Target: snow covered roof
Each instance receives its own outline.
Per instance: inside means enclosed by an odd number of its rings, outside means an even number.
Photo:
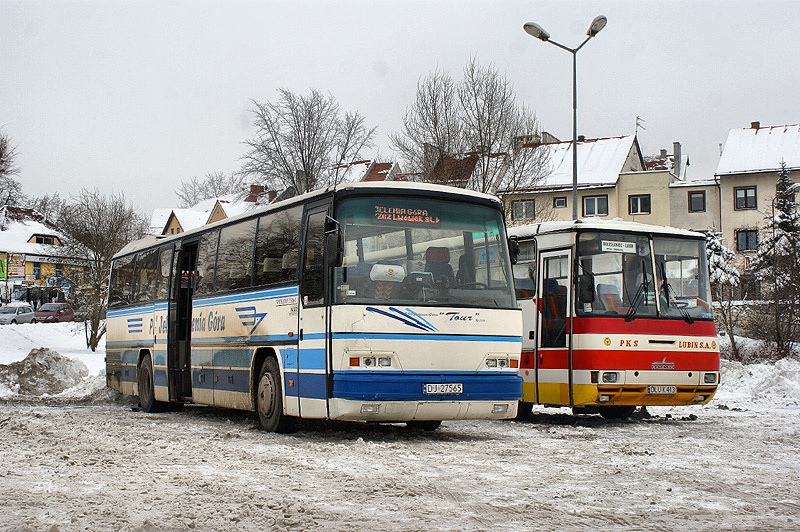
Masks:
[[[54,236],[63,241],[64,237],[60,234],[58,230],[39,213],[30,209],[24,209],[15,207],[3,206],[0,210],[0,251],[4,252],[46,256],[53,255],[58,246],[44,244],[30,243],[29,240],[35,235]]]
[[[724,175],[775,171],[779,170],[781,161],[785,161],[788,170],[800,169],[800,124],[764,127],[760,127],[759,122],[753,122],[750,128],[734,129],[730,130],[717,168],[716,175]]]
[[[578,172],[578,185],[582,187],[591,186],[611,186],[615,185],[621,173],[642,170],[643,164],[635,135],[616,137],[579,140],[577,144]],[[572,186],[573,169],[572,141],[543,144],[535,149],[549,149],[549,163],[552,171],[534,188],[556,188]],[[638,161],[633,167],[625,167],[632,154]]]
[[[149,225],[148,234],[161,234],[173,210],[169,208],[154,208]]]
[[[210,210],[203,211],[191,209],[173,209],[171,212],[179,222],[183,230],[186,231],[202,226],[206,224],[210,215]]]
[[[340,178],[340,182],[356,182],[363,181],[369,172],[373,162],[370,160],[363,160],[341,165],[337,168]]]

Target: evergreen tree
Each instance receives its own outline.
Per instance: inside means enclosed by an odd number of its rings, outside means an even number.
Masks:
[[[791,354],[792,342],[797,340],[800,333],[800,266],[800,213],[795,197],[796,185],[790,179],[786,164],[782,161],[776,184],[776,194],[772,201],[771,212],[766,218],[766,225],[754,265],[756,277],[765,289],[771,292],[770,313],[758,322],[765,326],[762,330],[770,336],[776,344],[778,355],[782,357]]]

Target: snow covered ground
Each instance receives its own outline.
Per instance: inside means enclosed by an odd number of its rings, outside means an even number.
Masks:
[[[190,406],[179,412],[149,415],[138,411],[136,403],[104,390],[103,351],[86,351],[80,324],[37,324],[0,327],[0,502],[0,529],[7,530],[304,530],[500,530],[629,529],[800,530],[800,362],[788,359],[769,366],[723,362],[722,386],[709,406],[649,409],[650,416],[614,423],[595,416],[571,416],[567,410],[538,408],[526,422],[448,421],[435,433],[413,431],[401,426],[303,422],[295,435],[262,433],[248,413]],[[55,368],[63,378],[50,378]]]

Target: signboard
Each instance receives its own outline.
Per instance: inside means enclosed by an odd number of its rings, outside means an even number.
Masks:
[[[614,241],[609,241],[603,240],[601,243],[601,248],[603,252],[628,253],[636,253],[636,245],[634,242]]]

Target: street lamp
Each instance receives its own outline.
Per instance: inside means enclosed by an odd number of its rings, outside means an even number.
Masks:
[[[576,72],[577,74],[576,59],[577,53],[590,39],[598,34],[607,25],[607,18],[601,15],[594,18],[588,30],[586,39],[576,48],[570,48],[550,39],[550,34],[539,25],[535,23],[531,22],[524,24],[524,28],[527,33],[533,37],[549,43],[571,53],[573,57],[573,137],[572,141],[573,163],[573,185],[572,189],[573,203],[573,220],[578,220],[577,174],[577,87]]]

